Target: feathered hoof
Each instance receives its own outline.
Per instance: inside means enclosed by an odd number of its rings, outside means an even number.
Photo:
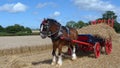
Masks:
[[[62,61],[57,62],[57,65],[55,66],[60,67],[62,66]]]
[[[72,60],[76,60],[77,58],[76,54],[73,54],[72,56]]]
[[[57,62],[52,62],[51,65],[55,65],[56,63]]]
[[[73,61],[77,59],[77,57],[72,57],[72,59]]]
[[[56,67],[60,68],[62,65],[63,64],[57,64]]]

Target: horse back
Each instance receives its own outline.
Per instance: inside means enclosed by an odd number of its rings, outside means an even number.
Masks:
[[[62,29],[63,27],[63,36],[67,37],[73,40],[73,39],[76,40],[78,36],[78,33],[76,29],[71,27],[64,27],[63,25]]]

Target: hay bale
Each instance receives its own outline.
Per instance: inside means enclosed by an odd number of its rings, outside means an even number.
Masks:
[[[111,39],[115,37],[116,37],[117,34],[116,33],[114,29],[108,25],[104,23],[99,23],[101,24],[91,25],[87,26],[77,30],[79,34],[93,34],[91,35],[95,36],[105,39]]]

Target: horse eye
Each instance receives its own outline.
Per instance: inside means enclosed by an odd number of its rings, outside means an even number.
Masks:
[[[44,26],[43,29],[43,31],[46,31],[47,30],[47,26]]]

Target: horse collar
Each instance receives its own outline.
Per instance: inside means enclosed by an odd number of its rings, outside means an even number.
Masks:
[[[62,26],[60,24],[60,29],[51,36],[52,41],[53,40],[56,40],[60,38],[61,37],[63,33],[62,30]],[[58,35],[55,35],[56,34]]]

